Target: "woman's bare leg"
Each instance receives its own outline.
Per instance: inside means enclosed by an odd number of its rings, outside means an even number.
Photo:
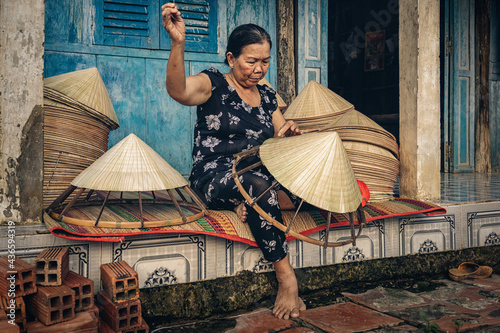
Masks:
[[[278,190],[277,192],[278,196],[278,200],[279,204],[281,210],[295,210],[295,207],[291,200],[285,192],[281,190]]]
[[[234,211],[235,211],[239,219],[244,223],[246,222],[247,216],[247,209],[244,202],[242,202],[242,203],[234,207]]]
[[[299,316],[301,310],[305,310],[305,305],[298,296],[298,286],[295,274],[289,262],[288,254],[284,259],[273,263],[275,269],[278,282],[278,292],[276,301],[274,306],[273,313],[277,318],[289,319],[290,317],[295,318]]]

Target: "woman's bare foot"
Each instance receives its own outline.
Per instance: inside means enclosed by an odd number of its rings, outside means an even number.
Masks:
[[[247,216],[247,209],[244,203],[243,202],[237,206],[235,206],[234,210],[236,213],[239,219],[244,223],[246,222]]]
[[[298,286],[295,274],[288,260],[288,254],[283,260],[274,263],[274,265],[278,282],[278,294],[274,305],[273,314],[278,318],[286,319],[299,317],[301,311],[307,309],[304,303],[298,296]]]

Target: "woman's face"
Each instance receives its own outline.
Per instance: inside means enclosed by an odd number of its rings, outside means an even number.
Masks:
[[[270,56],[270,45],[267,41],[263,43],[249,44],[242,48],[242,50],[238,58],[234,58],[233,54],[229,51],[227,55],[229,64],[232,68],[234,77],[242,86],[247,87],[255,86],[266,74],[269,68]]]

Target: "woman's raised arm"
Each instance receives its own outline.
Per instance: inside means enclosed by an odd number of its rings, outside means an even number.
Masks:
[[[170,55],[167,65],[166,82],[166,87],[167,91],[172,98],[181,104],[190,106],[194,105],[198,105],[206,102],[211,95],[211,83],[209,77],[205,74],[199,74],[192,76],[186,77],[184,62],[185,34],[185,25],[180,12],[174,3],[167,3],[162,6],[162,23],[172,41]]]

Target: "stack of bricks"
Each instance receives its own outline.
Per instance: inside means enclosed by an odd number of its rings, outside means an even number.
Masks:
[[[8,328],[7,332],[26,332],[27,326],[27,322],[26,309],[24,297],[37,292],[37,287],[35,281],[35,267],[20,258],[13,255],[4,257],[0,257],[0,329],[4,328]]]
[[[149,333],[149,328],[146,323],[142,318],[141,309],[141,305],[139,297],[138,275],[124,260],[112,263],[101,265],[101,282],[103,289],[97,294],[97,300],[100,307],[101,327],[101,332],[112,333],[116,332],[145,333]]]
[[[28,312],[37,320],[28,322],[27,327],[29,332],[79,332],[98,333],[98,311],[94,304],[94,285],[93,281],[69,270],[69,247],[45,249],[34,259],[35,277],[38,291],[25,300]]]

